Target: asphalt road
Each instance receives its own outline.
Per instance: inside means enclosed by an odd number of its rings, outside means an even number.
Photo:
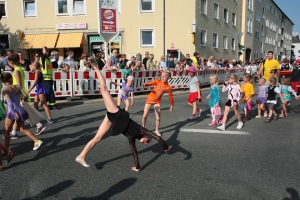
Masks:
[[[226,133],[208,126],[210,122],[210,113],[206,99],[199,105],[203,110],[202,116],[194,121],[185,121],[191,114],[191,109],[187,104],[187,93],[175,95],[175,103],[174,112],[170,114],[168,96],[164,97],[162,104],[162,121],[160,130],[167,143],[173,146],[169,154],[165,154],[161,146],[155,141],[147,145],[137,144],[142,171],[137,173],[130,170],[134,163],[127,139],[121,135],[115,137],[107,135],[88,155],[86,159],[91,167],[85,168],[73,161],[86,144],[95,134],[106,112],[103,103],[98,103],[78,105],[65,104],[62,110],[53,110],[52,114],[57,123],[47,126],[46,132],[37,137],[44,141],[44,145],[37,151],[32,151],[33,143],[28,138],[22,135],[18,140],[12,140],[11,148],[16,152],[16,156],[8,167],[0,173],[0,200],[29,199],[192,199],[227,200],[242,199],[299,200],[300,182],[300,142],[299,126],[300,112],[299,102],[293,100],[289,110],[289,117],[265,124],[262,119],[252,119],[246,123],[242,130],[236,130],[237,122],[231,111]],[[145,98],[135,100],[135,105],[130,111],[133,119],[140,123],[142,115]],[[148,118],[147,128],[154,129],[155,117],[152,111]],[[222,94],[222,102],[225,102],[226,94]],[[203,91],[203,96],[207,96],[207,91]],[[256,114],[256,109],[252,114],[253,118]],[[30,129],[35,132],[35,127]]]

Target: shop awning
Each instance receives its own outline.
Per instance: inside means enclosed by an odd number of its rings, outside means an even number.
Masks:
[[[57,43],[56,48],[76,48],[80,47],[81,43],[82,43],[83,33],[67,33],[63,34],[59,34],[59,37]]]
[[[25,35],[20,45],[20,48],[25,49],[40,49],[44,46],[48,47],[49,48],[54,48],[56,43],[58,34],[34,34],[30,35]]]

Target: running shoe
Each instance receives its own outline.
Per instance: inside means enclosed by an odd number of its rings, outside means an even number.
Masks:
[[[43,142],[44,141],[39,140],[38,141],[34,143],[34,147],[33,150],[35,150],[39,149]]]
[[[238,129],[242,129],[242,128],[244,124],[243,122],[238,122],[237,130]]]
[[[46,126],[42,125],[42,126],[38,128],[37,126],[36,133],[35,135],[39,135],[45,130]]]
[[[7,159],[6,164],[9,164],[13,158],[14,156],[14,152],[13,151],[9,151],[9,153],[7,155]]]
[[[216,127],[220,130],[225,131],[225,126],[223,125]]]
[[[17,134],[13,134],[11,131],[10,133],[10,139],[15,140],[13,139],[18,139],[18,134],[16,133]],[[5,139],[5,136],[3,136],[3,139]]]
[[[52,119],[48,119],[47,122],[49,124],[53,124],[54,122],[54,120]]]

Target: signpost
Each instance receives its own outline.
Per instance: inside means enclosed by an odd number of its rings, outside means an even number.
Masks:
[[[98,25],[98,32],[99,34],[103,39],[105,43],[105,58],[108,59],[108,54],[107,47],[108,47],[107,43],[108,43],[119,34],[118,20],[117,9],[117,0],[98,0],[98,20],[99,18]]]

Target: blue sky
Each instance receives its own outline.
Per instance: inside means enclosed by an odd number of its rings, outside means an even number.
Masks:
[[[294,24],[293,29],[293,33],[296,33],[296,31],[299,35],[300,31],[300,0],[274,0],[275,2],[286,15],[292,20]]]

